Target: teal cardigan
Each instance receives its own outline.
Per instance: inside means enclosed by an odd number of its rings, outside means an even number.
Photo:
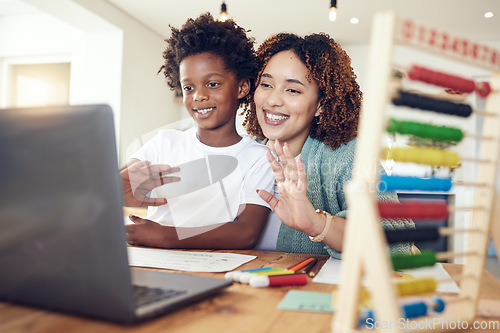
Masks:
[[[314,207],[328,212],[333,215],[343,218],[347,218],[347,205],[343,187],[351,177],[354,158],[355,144],[356,138],[334,150],[330,147],[315,139],[308,137],[302,149],[301,154],[307,176],[307,196]],[[286,252],[316,254],[328,254],[335,258],[340,258],[341,253],[324,244],[312,242],[307,235],[282,223],[279,231],[277,243],[277,251]],[[389,229],[414,228],[413,220],[382,220],[383,227]],[[390,246],[391,253],[410,253],[413,243],[400,243]],[[379,194],[379,200],[388,201],[397,201],[396,193],[391,194]]]

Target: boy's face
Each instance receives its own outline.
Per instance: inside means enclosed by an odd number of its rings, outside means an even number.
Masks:
[[[238,82],[234,73],[226,69],[224,60],[220,57],[211,53],[207,52],[190,56],[183,59],[180,64],[180,82],[183,94],[183,102],[189,113],[198,124],[199,129],[210,130],[214,130],[223,127],[231,127],[235,128],[235,120],[236,114],[239,104],[239,99],[247,95],[249,91],[249,84],[248,79]]]

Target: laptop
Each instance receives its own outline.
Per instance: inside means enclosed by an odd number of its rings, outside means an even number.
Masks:
[[[121,183],[118,168],[112,110],[107,105],[84,105],[0,110],[0,271],[0,300],[20,304],[126,324],[137,323],[181,307],[217,293],[232,283],[227,280],[154,270],[130,268],[127,256],[126,234],[123,216]],[[137,295],[145,295],[154,300],[144,301]]]

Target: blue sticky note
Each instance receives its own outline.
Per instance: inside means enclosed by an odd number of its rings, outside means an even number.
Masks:
[[[285,310],[305,311],[312,312],[318,312],[333,313],[334,311],[332,307],[332,294],[330,293],[313,292],[294,290],[290,290],[282,300],[278,306],[278,309]]]

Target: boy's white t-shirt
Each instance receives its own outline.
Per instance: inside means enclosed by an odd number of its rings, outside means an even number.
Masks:
[[[274,211],[271,211],[268,217],[267,222],[259,240],[257,244],[253,249],[255,250],[268,251],[276,251],[278,235],[282,222]],[[274,188],[274,196],[279,199],[280,199],[276,181],[275,183]]]
[[[165,164],[182,168],[179,172],[169,175],[181,177],[181,182],[168,183],[153,190],[149,196],[154,197],[166,198],[168,204],[156,207],[149,206],[147,218],[163,225],[168,225],[178,227],[194,227],[209,226],[227,222],[234,221],[245,204],[258,204],[269,208],[268,204],[259,197],[256,190],[263,189],[272,193],[274,185],[274,175],[265,155],[266,147],[245,136],[236,144],[226,147],[212,147],[204,144],[198,140],[196,128],[191,128],[185,131],[171,130],[161,130],[130,158],[149,161],[153,164]],[[180,240],[197,234],[197,230],[183,230],[189,234],[179,235]]]

